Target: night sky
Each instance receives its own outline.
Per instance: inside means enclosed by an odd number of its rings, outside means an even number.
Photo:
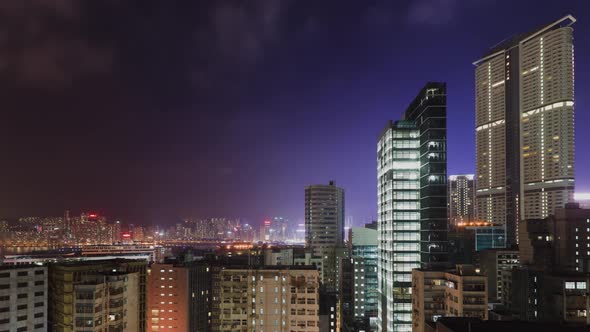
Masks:
[[[590,151],[582,144],[590,139],[588,105],[590,101],[590,1],[489,0],[325,1],[148,1],[0,0],[0,218],[36,215],[62,215],[64,210],[96,212],[131,223],[172,223],[185,216],[238,216],[256,224],[265,217],[281,215],[299,222],[303,217],[303,186],[334,180],[346,190],[346,213],[357,225],[376,217],[376,140],[388,119],[398,119],[426,80],[448,82],[448,174],[474,172],[474,61],[493,45],[512,34],[530,30],[571,13],[579,20],[575,23],[576,117],[576,189],[590,191]]]

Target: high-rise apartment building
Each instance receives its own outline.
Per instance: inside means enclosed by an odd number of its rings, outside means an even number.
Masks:
[[[412,274],[413,297],[412,301],[413,315],[413,327],[412,331],[417,332],[429,331],[426,325],[427,322],[432,322],[443,316],[458,317],[469,317],[487,319],[488,315],[486,285],[486,277],[482,275],[471,265],[457,265],[454,270],[432,269],[415,269]]]
[[[286,331],[319,331],[319,278],[318,271],[310,266],[274,266],[272,267],[213,267],[212,278],[213,282],[212,297],[212,331],[259,331],[263,332]]]
[[[68,332],[81,331],[126,331],[128,326],[132,331],[146,332],[146,278],[147,262],[143,260],[134,260],[115,259],[111,260],[68,262],[49,264],[48,324],[51,324],[51,330]],[[126,305],[138,307],[130,308],[126,311]],[[91,304],[97,303],[96,310]],[[107,301],[110,297],[114,301]]]
[[[72,294],[72,305],[74,309],[71,314],[73,327],[65,327],[64,331],[96,332],[111,331],[140,331],[139,278],[139,272],[121,272],[114,269],[99,273],[81,274],[79,280],[73,285]]]
[[[0,331],[27,331],[40,332],[48,330],[47,321],[47,293],[48,289],[47,276],[47,267],[35,265],[21,265],[19,266],[4,266],[0,267]]]
[[[518,224],[520,220],[545,218],[573,199],[574,183],[574,69],[573,30],[571,26],[576,20],[569,15],[537,30],[508,39],[495,46],[480,59],[475,62],[476,126],[476,204],[478,219],[490,221],[495,224],[506,224],[507,246],[515,245]]]
[[[334,181],[330,181],[328,185],[310,185],[305,188],[305,219],[306,241],[306,247],[312,249],[314,256],[323,257],[325,249],[331,249],[335,247],[342,246],[344,237],[344,215],[345,211],[344,198],[344,190],[336,186]]]
[[[205,264],[197,264],[193,263],[181,264],[167,262],[163,264],[152,264],[148,270],[148,297],[147,318],[148,331],[193,331],[202,332],[209,331],[210,315],[211,277],[210,268]]]
[[[203,332],[208,331],[210,300],[210,268],[204,264],[176,264],[168,262],[164,264],[152,264],[148,271],[148,285],[147,332],[167,331],[176,332],[188,331]]]
[[[452,227],[456,227],[461,223],[470,222],[474,221],[476,217],[475,212],[475,182],[473,174],[467,174],[465,175],[451,175],[448,180],[449,226]]]
[[[404,120],[389,123],[381,134],[377,147],[378,199],[379,292],[378,331],[412,331],[411,287],[412,269],[437,265],[447,260],[447,235],[448,229],[447,198],[446,149],[446,83],[427,83],[405,112]]]

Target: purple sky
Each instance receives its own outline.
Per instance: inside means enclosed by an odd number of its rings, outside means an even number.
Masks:
[[[448,124],[449,174],[474,173],[474,67],[470,64],[494,44],[514,33],[524,32],[572,13],[579,21],[574,25],[576,66],[576,173],[578,190],[590,191],[590,154],[580,143],[590,139],[590,133],[581,126],[590,122],[587,108],[590,85],[590,2],[584,1],[415,0],[411,1],[205,1],[180,3],[163,1],[42,1],[0,1],[0,150],[3,156],[0,177],[0,217],[12,218],[29,215],[61,215],[64,209],[94,211],[135,223],[171,223],[185,216],[238,216],[255,223],[266,217],[282,215],[299,222],[303,216],[303,187],[333,179],[346,190],[346,212],[358,225],[376,216],[376,138],[388,119],[398,119],[425,81],[446,81],[448,90]]]

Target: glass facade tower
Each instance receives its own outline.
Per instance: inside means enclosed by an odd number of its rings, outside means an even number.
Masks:
[[[378,147],[378,229],[380,256],[378,281],[380,288],[380,299],[378,329],[382,331],[411,331],[411,270],[420,267],[420,133],[414,121],[399,121],[390,124],[381,138]]]
[[[389,122],[379,139],[377,148],[378,198],[378,246],[379,250],[378,271],[379,302],[377,327],[379,331],[412,331],[412,306],[411,299],[412,269],[433,266],[447,261],[447,186],[446,161],[446,83],[428,83],[410,105],[401,121]]]

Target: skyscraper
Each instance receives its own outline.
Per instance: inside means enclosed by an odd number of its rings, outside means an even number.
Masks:
[[[272,221],[272,225],[271,238],[273,241],[282,242],[286,241],[287,239],[288,219],[283,217],[273,217]]]
[[[260,232],[259,241],[264,242],[270,242],[271,240],[271,221],[269,220],[264,220],[263,224],[260,227]]]
[[[427,83],[405,112],[404,120],[388,123],[381,135],[377,146],[378,198],[378,245],[379,249],[378,274],[379,299],[378,316],[378,331],[412,331],[411,277],[412,269],[437,265],[447,260],[447,186],[446,161],[446,83]]]
[[[306,241],[306,247],[312,249],[314,256],[323,257],[326,249],[331,250],[335,247],[342,246],[344,235],[344,190],[336,186],[334,181],[330,181],[328,185],[310,185],[305,188],[305,219]]]
[[[418,95],[408,107],[405,113],[405,119],[415,122],[420,133],[420,222],[421,226],[420,233],[420,249],[422,266],[435,265],[448,260],[447,243],[448,228],[447,181],[446,136],[446,83],[440,82],[429,82],[421,90]]]
[[[557,207],[562,207],[572,199],[574,188],[574,73],[573,30],[571,26],[576,20],[568,15],[544,27],[506,40],[495,46],[480,59],[475,62],[476,98],[476,199],[478,218],[497,224],[506,224],[507,246],[515,244],[518,222],[527,219],[544,218],[552,214]]]
[[[449,176],[448,188],[449,210],[448,208],[449,216],[449,226],[455,227],[460,223],[469,222],[475,220],[475,183],[473,174],[468,174],[464,175],[453,175]]]
[[[378,144],[378,222],[379,250],[380,258],[378,266],[379,270],[378,280],[380,296],[378,310],[378,331],[394,331],[394,321],[397,322],[395,331],[411,331],[411,270],[420,267],[420,176],[420,133],[413,121],[398,121],[388,125]]]

